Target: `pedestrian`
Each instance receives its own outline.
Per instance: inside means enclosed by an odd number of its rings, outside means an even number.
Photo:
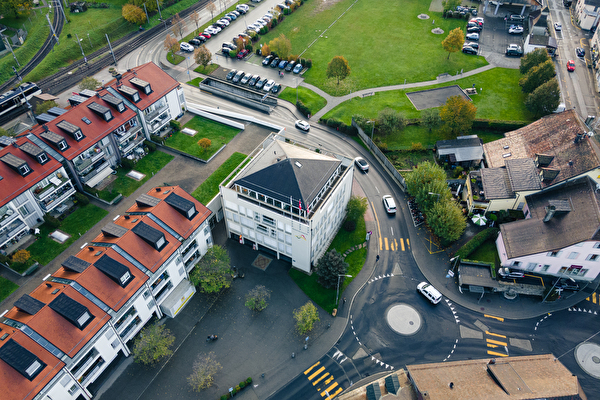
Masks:
[[[380,258],[380,257],[378,254],[376,257],[376,262],[378,262]]]
[[[346,303],[346,299],[344,296],[343,301],[344,305]]]

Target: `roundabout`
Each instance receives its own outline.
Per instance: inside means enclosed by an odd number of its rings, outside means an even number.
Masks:
[[[408,304],[398,304],[389,308],[386,314],[386,319],[390,328],[397,333],[401,335],[408,336],[416,334],[421,329],[421,317],[418,311]]]

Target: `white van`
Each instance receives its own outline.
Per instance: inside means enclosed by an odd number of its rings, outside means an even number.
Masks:
[[[442,297],[441,293],[431,285],[426,282],[422,282],[417,286],[417,290],[423,295],[430,301],[434,304],[438,304],[441,301]]]

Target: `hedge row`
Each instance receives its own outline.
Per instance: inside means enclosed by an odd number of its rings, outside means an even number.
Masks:
[[[478,130],[487,130],[507,132],[519,129],[529,124],[523,121],[511,121],[493,120],[481,119],[477,119],[473,121],[472,128]]]
[[[495,227],[491,227],[493,228],[488,228],[482,231],[477,234],[468,242],[457,251],[455,255],[463,259],[467,258],[470,254],[483,244],[483,243],[491,238],[494,238],[498,235],[499,229]]]
[[[352,126],[347,125],[343,122],[334,118],[325,119],[321,118],[320,122],[339,131],[352,136],[357,135],[358,132],[356,128]]]
[[[227,394],[220,396],[219,400],[226,400],[232,397],[237,393],[241,391],[244,387],[251,385],[252,381],[252,380],[251,376],[244,381],[240,382],[232,391],[227,393]]]
[[[309,116],[307,115],[311,114],[311,110],[300,100],[299,99],[296,103],[296,105],[297,109],[305,116]]]

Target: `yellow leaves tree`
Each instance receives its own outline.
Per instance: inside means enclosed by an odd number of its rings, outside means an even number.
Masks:
[[[172,22],[172,26],[171,30],[174,34],[176,36],[183,38],[183,35],[186,25],[185,21],[180,17],[178,13],[173,17]]]
[[[175,52],[179,50],[179,44],[176,38],[172,36],[170,35],[172,34],[167,34],[165,41],[163,43],[165,51],[170,51],[173,56]]]
[[[327,67],[326,74],[328,78],[337,78],[337,83],[339,86],[340,80],[344,79],[350,75],[351,70],[346,59],[342,56],[335,56],[330,62]]]
[[[476,115],[477,109],[472,103],[472,102],[461,96],[453,96],[448,98],[446,104],[441,108],[440,115],[441,119],[444,123],[443,131],[448,135],[452,137],[467,133],[471,128]]]
[[[217,11],[215,3],[213,1],[209,1],[206,6],[206,8],[211,14],[211,23],[214,22],[214,13]]]
[[[131,4],[125,4],[122,8],[122,15],[125,20],[136,25],[143,24],[146,18],[144,11],[139,7],[135,5]]]
[[[211,145],[212,143],[210,139],[206,138],[201,138],[197,143],[203,150],[207,150]]]
[[[212,54],[207,48],[204,44],[194,51],[194,58],[196,63],[203,66],[205,69],[210,62],[211,62],[212,58]]]
[[[265,57],[271,54],[271,50],[269,46],[270,45],[264,44],[261,48],[261,54]]]
[[[191,21],[196,25],[196,31],[198,31],[200,19],[201,19],[200,14],[197,12],[199,11],[194,11],[190,16]]]
[[[456,28],[451,30],[448,36],[442,41],[442,45],[445,50],[449,52],[447,59],[449,59],[450,54],[461,50],[464,43],[464,33],[461,28]]]
[[[12,257],[12,261],[15,263],[19,263],[23,264],[29,260],[30,256],[30,252],[26,250],[22,249],[15,252]]]
[[[280,36],[272,40],[268,44],[272,52],[274,52],[281,59],[287,59],[291,52],[291,42],[284,34],[280,34]]]

